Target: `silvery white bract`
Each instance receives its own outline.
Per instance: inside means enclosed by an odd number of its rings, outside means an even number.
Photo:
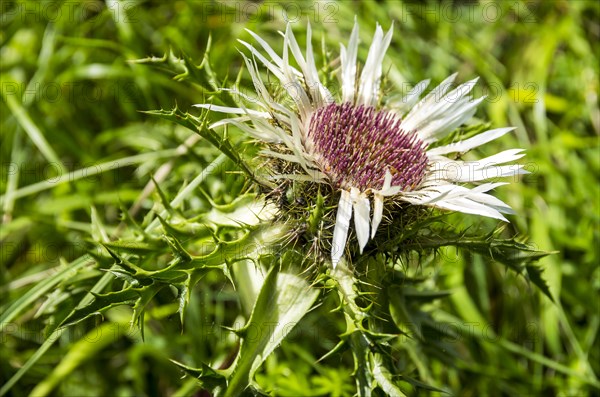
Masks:
[[[336,99],[320,81],[313,54],[310,24],[307,28],[306,52],[302,52],[288,23],[284,37],[283,52],[281,56],[259,36],[249,31],[262,50],[244,41],[240,41],[251,53],[252,57],[243,56],[259,99],[251,102],[259,107],[251,110],[243,105],[237,108],[203,104],[194,105],[214,111],[238,115],[212,124],[211,129],[231,123],[260,141],[286,146],[287,151],[264,150],[262,154],[297,164],[304,172],[300,174],[278,175],[274,177],[328,184],[341,191],[333,236],[331,258],[334,268],[344,254],[351,219],[353,214],[356,234],[361,253],[370,238],[374,237],[383,216],[384,196],[410,203],[506,220],[502,214],[514,213],[508,205],[486,192],[505,183],[482,183],[492,178],[507,177],[525,173],[520,165],[508,164],[524,156],[521,149],[507,150],[475,162],[451,160],[447,154],[466,152],[502,136],[515,128],[503,128],[486,131],[468,139],[432,148],[433,144],[472,118],[478,104],[485,98],[473,99],[469,95],[477,78],[450,90],[457,74],[452,75],[420,100],[430,80],[421,81],[402,101],[388,102],[385,108],[378,107],[383,58],[392,38],[392,28],[385,34],[378,24],[362,71],[357,78],[358,24],[354,26],[347,48],[341,44],[340,62],[341,97]],[[293,102],[278,103],[267,88],[259,71],[258,62],[279,80]],[[290,63],[292,56],[297,67]],[[461,183],[472,183],[472,188]]]

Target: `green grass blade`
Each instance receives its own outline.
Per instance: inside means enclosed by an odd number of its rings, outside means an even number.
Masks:
[[[62,380],[69,376],[75,369],[86,361],[94,358],[100,350],[114,342],[120,337],[127,332],[130,326],[127,322],[122,323],[106,322],[93,329],[77,342],[71,346],[68,352],[54,369],[52,373],[36,386],[31,393],[32,396],[47,396],[60,384]]]
[[[62,162],[59,157],[44,136],[42,132],[33,121],[27,112],[14,95],[6,95],[3,91],[3,97],[12,113],[32,141],[49,163],[53,163],[57,165],[63,166]]]
[[[82,268],[94,262],[94,260],[88,255],[84,255],[76,260],[70,265],[61,270],[53,276],[37,284],[18,299],[0,315],[0,324],[5,324],[10,322],[23,311],[31,306],[35,301],[43,296],[55,286],[62,281],[69,277]]]
[[[161,158],[167,158],[176,154],[176,149],[168,149],[164,150],[140,154],[105,162],[73,171],[58,177],[54,177],[19,189],[11,193],[11,199],[20,198],[46,190],[51,189],[62,184],[85,178],[105,172],[127,166]],[[7,194],[0,196],[0,204],[7,200]]]

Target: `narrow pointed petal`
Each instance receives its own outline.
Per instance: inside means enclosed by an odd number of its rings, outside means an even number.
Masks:
[[[294,58],[300,67],[304,74],[305,79],[307,76],[307,69],[305,60],[303,55],[291,28],[291,24],[289,22],[286,27],[285,36],[285,41],[291,51]],[[310,24],[307,29],[307,40],[309,43],[311,39],[311,35]]]
[[[426,79],[416,84],[412,90],[401,99],[390,104],[393,108],[398,109],[402,114],[410,110],[418,101],[420,97],[430,83],[430,79]]]
[[[386,189],[383,189],[378,193],[385,197],[392,196],[399,194],[402,190],[403,189],[399,186],[392,186]]]
[[[393,177],[389,169],[389,167],[386,171],[384,179],[384,184],[382,190],[385,189],[389,189],[391,186],[391,184]]]
[[[410,130],[414,129],[411,124],[418,124],[423,117],[421,113],[422,108],[426,111],[428,107],[440,101],[440,100],[450,87],[454,81],[458,73],[454,73],[447,78],[439,85],[414,106],[409,113],[405,117],[404,123],[411,123],[410,126],[406,125],[405,126],[406,129]]]
[[[430,206],[464,213],[480,215],[502,220],[508,222],[502,213],[513,214],[514,212],[510,206],[498,199],[488,194],[483,193],[507,183],[498,183],[486,183],[472,189],[469,189],[463,186],[449,184],[432,187],[429,189],[404,195],[403,199],[414,204]]]
[[[475,115],[477,106],[487,97],[481,97],[474,100],[463,98],[442,110],[437,114],[430,116],[431,120],[424,123],[420,126],[419,135],[424,142],[431,143],[436,141],[445,136],[460,126],[464,124]]]
[[[330,102],[332,102],[332,97],[330,92],[320,81],[314,57],[311,38],[311,29],[310,22],[307,26],[306,53],[306,71],[305,71],[307,79],[309,91],[315,100],[318,107]]]
[[[358,44],[358,24],[355,18],[355,23],[352,31],[350,37],[347,50],[342,46],[341,66],[342,72],[342,102],[353,102],[356,94],[356,74],[357,68],[356,64],[357,60]]]
[[[250,44],[242,40],[238,40],[239,42],[251,51],[252,55],[258,59],[261,63],[283,83],[285,81],[282,72],[282,66],[275,64],[267,59],[254,47]]]
[[[485,205],[489,207],[493,208],[502,213],[507,214],[515,214],[515,212],[509,205],[505,203],[501,200],[491,195],[482,193],[471,194],[470,198],[472,200]]]
[[[224,125],[231,124],[235,122],[244,122],[249,121],[252,119],[248,116],[240,116],[242,117],[229,118],[225,118],[218,121],[209,125],[209,129],[214,129]]]
[[[307,119],[313,107],[301,83],[292,72],[292,68],[289,62],[289,53],[288,49],[292,47],[291,40],[291,35],[286,34],[284,37],[284,41],[282,69],[284,76],[286,80],[283,81],[284,87],[288,93],[289,96],[293,99],[297,106],[302,120]]]
[[[383,213],[383,209],[384,205],[383,198],[380,194],[375,193],[374,198],[374,202],[373,215],[371,227],[371,238],[374,238],[379,225],[382,219]]]
[[[510,127],[508,128],[502,128],[490,130],[487,131],[468,139],[432,149],[428,150],[428,154],[435,155],[440,155],[457,152],[465,152],[471,149],[482,145],[498,138],[515,129],[515,127]]]
[[[216,112],[228,113],[233,114],[247,114],[252,115],[258,117],[264,117],[269,118],[270,114],[266,112],[261,112],[249,109],[221,106],[210,104],[194,104],[193,107],[196,107],[210,110]]]
[[[513,165],[496,166],[479,162],[475,162],[471,163],[467,163],[465,166],[458,168],[458,175],[452,178],[447,179],[454,182],[474,182],[514,176],[529,173],[523,167],[522,165],[512,164]]]
[[[260,76],[257,65],[255,60],[250,60],[247,56],[242,53],[242,56],[249,72],[251,76],[253,83],[257,93],[260,94],[263,99],[264,105],[265,103],[267,107],[274,103],[269,93]]]
[[[231,120],[228,124],[234,125],[241,130],[245,132],[251,136],[257,139],[267,142],[280,143],[281,139],[280,135],[272,129],[271,130],[267,130],[260,128],[253,128],[249,125],[235,120]]]
[[[460,85],[446,95],[444,99],[450,102],[459,100],[459,99],[468,95],[472,90],[476,84],[479,79],[479,76],[469,81]]]
[[[437,202],[433,205],[436,207],[464,213],[478,215],[498,219],[507,222],[509,221],[496,209],[483,204],[478,203],[467,198],[454,198],[456,199],[442,200]]]
[[[354,211],[355,228],[361,254],[368,241],[369,237],[370,209],[370,203],[368,198],[365,194],[361,194],[357,189],[353,188],[351,191],[351,198],[353,203]]]
[[[406,129],[418,131],[419,136],[424,142],[429,143],[436,141],[467,121],[473,116],[479,103],[485,99],[484,96],[473,101],[468,95],[476,83],[478,79],[474,79],[458,86],[458,87],[446,94],[455,75],[448,78],[411,110],[404,120]]]
[[[254,55],[258,58],[271,70],[268,64],[275,66],[279,69],[283,69],[283,60],[272,48],[269,44],[258,35],[248,29],[245,30],[250,33],[255,40],[256,40],[272,59],[273,63],[269,62],[255,47],[250,44],[242,40],[238,40],[239,42],[251,50]],[[297,76],[301,76],[301,73],[295,68],[291,67],[292,73]]]
[[[378,195],[382,197],[388,196],[392,196],[398,194],[402,190],[402,186],[392,186],[392,181],[393,177],[388,167],[384,178],[384,182],[383,187],[379,190],[374,192]]]
[[[306,48],[307,59],[306,57],[306,61],[303,55],[291,28],[291,25],[288,23],[285,34],[285,40],[303,74],[303,78],[309,95],[313,99],[315,107],[319,107],[323,105],[325,96],[328,92],[320,82],[317,71],[312,51],[312,32],[309,23],[307,27]]]
[[[350,196],[350,192],[343,190],[341,192],[341,197],[338,206],[331,250],[332,264],[334,268],[335,268],[344,254],[348,233],[352,212],[352,202]]]
[[[393,25],[384,37],[382,28],[378,24],[367,58],[360,80],[360,84],[358,98],[358,103],[370,106],[375,105],[378,98],[382,68],[383,59],[391,41],[393,30]]]
[[[246,30],[263,48],[269,55],[274,62],[279,65],[281,65],[282,61],[281,57],[275,52],[269,44],[258,35],[247,28]]]
[[[493,164],[502,164],[512,162],[517,160],[525,156],[524,149],[509,149],[496,154],[485,158],[478,161],[486,166]]]

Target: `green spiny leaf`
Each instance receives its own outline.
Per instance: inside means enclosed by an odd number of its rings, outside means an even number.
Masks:
[[[185,250],[179,241],[175,238],[165,235],[165,239],[172,251],[175,256],[176,260],[182,263],[189,263],[192,259],[191,255]]]
[[[241,333],[243,335],[239,353],[233,366],[227,390],[225,396],[234,396],[244,391],[252,381],[255,372],[265,360],[289,333],[294,325],[308,312],[319,294],[318,290],[311,288],[306,281],[292,274],[278,272],[277,266],[273,266],[267,276],[260,292],[249,320]]]
[[[137,300],[141,298],[142,294],[147,294],[149,289],[153,289],[148,287],[140,288],[129,287],[120,291],[112,292],[105,294],[93,294],[95,299],[90,304],[74,310],[63,322],[60,326],[67,327],[73,325],[88,318],[93,315],[98,314],[112,307],[124,305],[134,304]]]
[[[171,111],[160,110],[146,111],[144,113],[155,115],[160,117],[177,123],[197,133],[218,149],[229,158],[249,176],[254,180],[254,175],[246,163],[239,155],[239,150],[235,149],[227,138],[218,134],[217,132],[207,127],[206,118],[200,119],[188,113],[184,113],[176,107]]]
[[[160,198],[161,202],[168,213],[172,213],[173,209],[171,205],[169,200],[157,181],[155,180],[153,176],[151,176],[152,181]]]
[[[170,361],[176,365],[188,375],[196,379],[205,387],[212,390],[224,387],[226,383],[226,379],[223,371],[215,370],[209,366],[203,363],[200,368],[194,368],[186,365],[177,361],[171,359]]]
[[[102,244],[108,250],[116,255],[119,254],[143,255],[155,252],[162,248],[158,245],[153,242],[132,240],[127,240],[121,239],[121,240],[106,242]]]
[[[540,266],[537,266],[529,263],[526,267],[526,271],[528,279],[535,285],[554,303],[554,299],[551,293],[548,285],[546,281],[542,278],[542,274],[543,270]]]

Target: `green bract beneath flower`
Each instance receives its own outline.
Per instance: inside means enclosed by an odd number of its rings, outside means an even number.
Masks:
[[[240,103],[239,107],[227,107],[204,104],[195,105],[213,111],[238,115],[215,122],[211,129],[228,124],[236,126],[253,137],[270,145],[262,154],[291,166],[278,168],[294,171],[273,175],[273,179],[299,181],[325,185],[340,192],[331,244],[331,260],[334,268],[344,254],[352,217],[360,252],[375,235],[383,218],[384,197],[409,205],[428,206],[506,220],[502,214],[513,213],[509,206],[486,192],[506,183],[485,181],[499,177],[508,177],[525,173],[520,165],[510,164],[524,155],[520,149],[508,150],[477,161],[452,160],[447,154],[463,153],[502,136],[514,128],[503,128],[486,131],[468,139],[445,145],[434,144],[471,119],[483,98],[473,99],[469,94],[475,84],[476,79],[450,89],[457,74],[449,77],[420,100],[430,80],[422,81],[399,102],[388,101],[385,108],[376,108],[382,94],[380,86],[383,59],[392,39],[392,28],[385,34],[378,24],[361,74],[357,77],[358,27],[355,23],[347,48],[341,44],[339,73],[342,97],[335,98],[321,82],[313,55],[310,24],[307,28],[306,52],[301,51],[289,24],[284,35],[283,51],[281,56],[262,38],[249,31],[262,50],[244,41],[240,41],[251,53],[252,57],[243,56],[259,99],[256,109],[250,109]],[[276,101],[262,79],[258,63],[278,79],[294,103]],[[293,56],[295,67],[290,61]]]

